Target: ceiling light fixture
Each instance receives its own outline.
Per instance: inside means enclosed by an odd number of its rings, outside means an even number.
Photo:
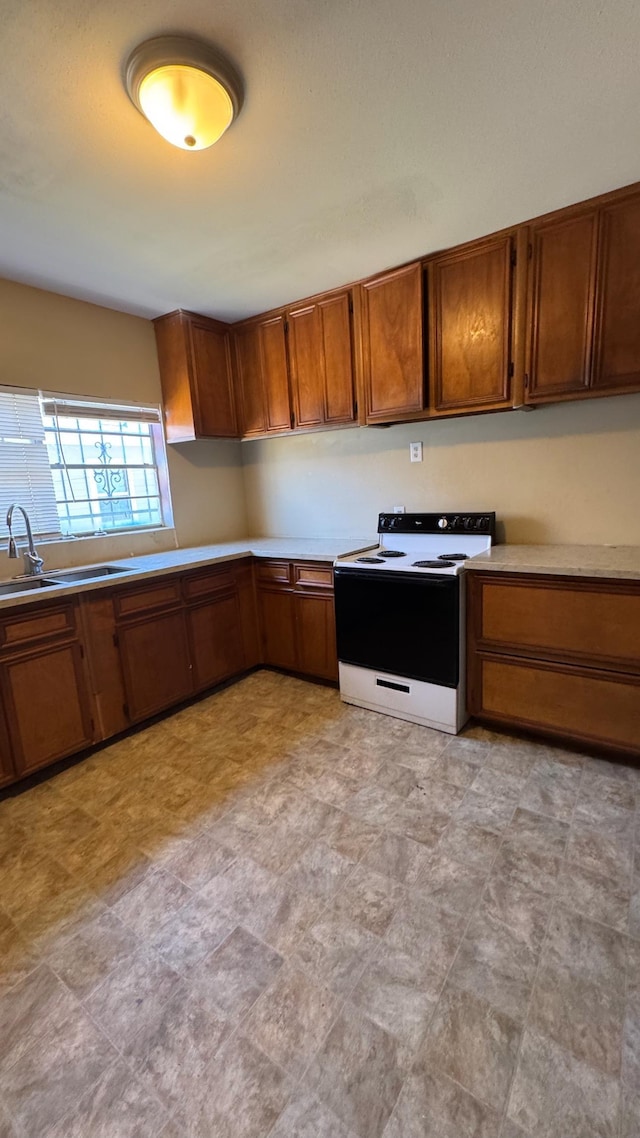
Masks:
[[[241,109],[243,94],[242,80],[234,67],[218,49],[202,41],[180,36],[162,36],[145,41],[133,50],[125,65],[125,86],[133,103],[163,137],[172,144],[186,150],[199,150],[212,146],[229,127]]]

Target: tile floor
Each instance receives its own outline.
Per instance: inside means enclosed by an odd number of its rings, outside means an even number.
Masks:
[[[97,754],[35,788],[0,802],[0,1138],[528,1138],[636,1138],[640,1131],[640,867],[634,856],[640,771],[475,729],[456,739],[341,704],[335,691],[263,671]]]

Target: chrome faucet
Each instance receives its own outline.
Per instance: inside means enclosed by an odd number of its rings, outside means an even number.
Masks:
[[[22,513],[26,527],[28,547],[24,554],[24,576],[36,576],[42,574],[44,561],[39,555],[34,544],[33,536],[30,521],[26,510],[17,503],[13,503],[8,510],[6,520],[9,531],[8,555],[11,560],[17,558],[17,545],[12,533],[12,523],[13,513],[16,508]]]

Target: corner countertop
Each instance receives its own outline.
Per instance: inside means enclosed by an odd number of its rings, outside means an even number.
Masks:
[[[337,557],[354,553],[375,546],[378,542],[364,538],[314,538],[306,539],[273,537],[269,538],[249,538],[242,540],[168,551],[123,559],[104,559],[100,564],[117,567],[121,572],[99,578],[17,592],[8,596],[0,596],[0,611],[16,606],[47,601],[74,594],[141,581],[180,571],[217,564],[250,556],[288,560],[331,562]],[[54,579],[62,575],[65,570],[56,570],[48,574],[45,566],[43,577]],[[92,565],[70,567],[68,572],[76,572],[82,569],[91,569]],[[11,578],[0,579],[0,585],[7,583]]]
[[[466,563],[465,568],[470,571],[491,571],[631,580],[640,581],[640,546],[576,545],[499,545],[493,546],[488,553],[478,555]]]

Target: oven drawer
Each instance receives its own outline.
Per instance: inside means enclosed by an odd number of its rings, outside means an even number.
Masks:
[[[453,688],[458,685],[460,664],[460,577],[371,570],[356,570],[336,567],[334,578],[338,658],[343,663]]]

